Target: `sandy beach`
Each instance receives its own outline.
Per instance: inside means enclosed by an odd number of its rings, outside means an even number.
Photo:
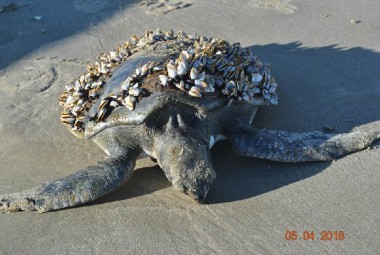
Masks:
[[[68,1],[20,0],[0,1],[0,139],[0,194],[18,192],[72,173],[105,158],[105,153],[91,141],[74,138],[60,122],[59,98],[66,84],[84,72],[87,64],[92,63],[100,53],[111,50],[135,34],[143,34],[145,30],[170,29],[225,39],[251,48],[253,53],[272,65],[272,72],[278,84],[279,105],[260,108],[254,121],[254,126],[292,131],[332,130],[338,134],[355,130],[380,130],[380,16],[380,2],[376,0],[353,1],[245,0],[232,1],[222,0],[207,1],[195,0],[176,1],[170,0],[130,1],[72,0]],[[212,150],[212,160],[217,177],[204,204],[196,204],[172,188],[161,169],[148,158],[139,160],[132,178],[122,187],[98,200],[84,206],[43,214],[32,212],[0,213],[0,254],[300,254],[380,254],[380,146],[346,156],[332,162],[295,164],[283,163],[238,156],[233,152],[229,142],[219,142]],[[344,231],[344,240],[320,240],[323,231]],[[299,240],[285,240],[286,231],[297,231]],[[302,240],[303,231],[315,232],[315,240]]]

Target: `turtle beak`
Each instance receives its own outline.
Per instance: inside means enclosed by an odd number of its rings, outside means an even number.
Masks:
[[[206,197],[207,196],[207,192],[203,193],[205,194],[200,194],[199,192],[195,193],[197,192],[188,192],[187,194],[189,198],[200,204],[203,204]]]

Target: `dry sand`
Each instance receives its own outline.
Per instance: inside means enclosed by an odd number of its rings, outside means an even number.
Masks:
[[[380,20],[378,12],[380,5],[379,0],[315,1],[248,0],[232,1],[223,0],[213,1],[187,0],[177,5],[176,1],[145,1],[145,5],[131,1],[76,0],[72,1],[14,0],[17,9],[0,13],[0,194],[19,191],[68,174],[104,158],[104,153],[91,142],[75,139],[59,122],[58,99],[65,85],[84,71],[86,63],[92,62],[100,52],[112,49],[134,34],[157,28],[182,30],[239,42],[253,50],[261,59],[272,63],[273,72],[279,84],[280,104],[275,107],[264,107],[259,111],[254,125],[278,129],[299,131],[321,130],[326,126],[334,127],[336,132],[346,132],[357,129],[380,130]],[[380,149],[359,152],[330,163],[288,164],[235,156],[227,142],[218,144],[211,152],[217,178],[204,205],[194,204],[181,194],[173,190],[158,166],[146,159],[139,161],[132,179],[116,191],[89,205],[45,214],[30,212],[0,214],[0,254],[359,254],[380,254]],[[345,241],[286,241],[284,237],[287,230],[314,231],[318,238],[321,231],[345,231]],[[0,1],[2,7],[12,1]]]

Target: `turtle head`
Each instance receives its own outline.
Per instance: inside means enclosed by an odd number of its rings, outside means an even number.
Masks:
[[[189,196],[193,200],[202,204],[216,175],[212,167],[210,153],[207,138],[207,129],[205,121],[194,113],[193,109],[182,106],[177,109],[180,113],[170,115],[166,121],[165,127],[160,134],[156,135],[154,145],[154,154],[159,164],[175,188]]]
[[[169,168],[170,170],[169,176],[167,173],[168,178],[172,183],[175,188],[184,193],[191,199],[199,203],[203,203],[212,184],[216,176],[215,172],[212,167],[209,157],[209,151],[208,146],[197,143],[191,144],[187,143],[187,146],[180,148],[178,152],[168,156],[172,159],[172,163]],[[168,145],[169,149],[174,148]],[[173,144],[176,148],[178,146]]]
[[[176,137],[178,138],[167,142],[164,150],[160,152],[160,155],[158,159],[159,164],[164,170],[167,177],[175,188],[189,196],[193,200],[199,203],[202,203],[206,197],[211,185],[213,182],[216,176],[211,164],[209,148],[206,144],[199,143],[198,139],[190,138],[185,140],[184,137]]]

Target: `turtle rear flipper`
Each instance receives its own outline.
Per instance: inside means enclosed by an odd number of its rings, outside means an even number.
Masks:
[[[368,147],[376,140],[380,138],[380,133],[375,131],[358,131],[342,134],[326,134],[317,131],[311,132],[292,132],[263,129],[259,129],[248,126],[234,129],[234,133],[229,135],[233,147],[236,152],[243,156],[248,156],[277,161],[288,162],[326,161],[330,161],[344,155],[359,151]]]
[[[41,185],[22,192],[1,196],[0,194],[0,212],[13,211],[37,210],[39,212],[47,212],[75,206],[92,201],[112,191],[124,183],[131,176],[137,159],[141,151],[136,149],[116,158],[110,158],[104,161],[98,162],[98,165],[92,166],[68,176]]]

